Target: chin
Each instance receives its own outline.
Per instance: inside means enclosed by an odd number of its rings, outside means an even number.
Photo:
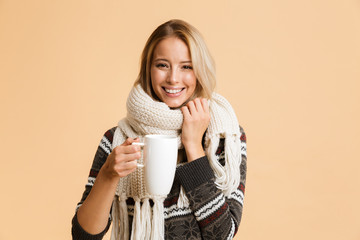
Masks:
[[[178,109],[182,107],[184,105],[180,104],[182,105],[173,104],[169,104],[171,105],[167,104],[170,109]]]
[[[178,109],[182,108],[182,107],[187,105],[187,103],[191,100],[188,100],[186,101],[181,104],[171,104],[173,105],[166,104],[168,105],[170,109]]]
[[[171,102],[172,103],[165,102],[169,108],[173,109],[177,109],[182,107],[183,105],[184,107],[184,103],[179,102],[181,103]]]

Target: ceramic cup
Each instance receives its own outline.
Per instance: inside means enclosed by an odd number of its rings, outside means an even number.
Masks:
[[[170,192],[173,182],[175,174],[178,152],[178,145],[176,136],[160,135],[146,135],[144,138],[144,142],[134,142],[133,145],[139,145],[143,147],[143,159],[144,165],[138,163],[138,167],[144,167],[145,179],[145,185],[148,192],[152,195],[166,195]]]

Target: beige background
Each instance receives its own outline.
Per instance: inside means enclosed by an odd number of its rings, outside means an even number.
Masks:
[[[26,1],[0,0],[0,102],[1,106],[0,143],[1,158],[0,177],[1,190],[0,211],[0,239],[48,239],[57,240],[70,239],[71,220],[75,207],[81,196],[95,151],[103,133],[125,115],[125,100],[137,73],[140,54],[147,38],[156,26],[172,18],[180,18],[189,21],[202,32],[217,63],[218,91],[227,97],[236,110],[240,123],[246,129],[248,140],[248,174],[243,219],[236,239],[254,240],[269,239],[360,239],[360,179],[359,175],[360,113],[360,2],[356,0],[310,0],[294,1],[278,0],[184,1],[62,0],[51,1],[41,0]]]

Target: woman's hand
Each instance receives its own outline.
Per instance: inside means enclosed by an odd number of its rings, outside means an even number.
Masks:
[[[137,166],[137,159],[139,159],[141,155],[139,146],[131,145],[134,142],[140,142],[136,139],[128,138],[123,144],[113,149],[101,169],[91,190],[89,195],[79,209],[77,213],[77,218],[79,223],[85,231],[91,234],[97,234],[103,231],[107,226],[109,214],[119,179],[126,176],[135,170]]]
[[[101,169],[102,174],[111,179],[118,179],[126,176],[136,170],[137,166],[137,161],[135,161],[141,157],[140,146],[134,145],[130,145],[134,142],[139,142],[139,139],[128,138],[124,143],[114,148],[108,157],[106,161]]]
[[[205,154],[202,145],[202,138],[209,124],[210,120],[209,106],[207,101],[204,97],[203,99],[197,98],[192,101],[188,101],[187,105],[181,108],[184,118],[182,129],[182,142],[186,151],[188,162],[189,162],[204,156]]]

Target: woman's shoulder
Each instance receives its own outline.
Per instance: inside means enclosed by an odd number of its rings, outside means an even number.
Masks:
[[[108,143],[112,143],[114,134],[117,127],[117,126],[114,127],[109,129],[104,133],[103,138],[104,140],[104,138],[108,141],[110,142]]]

